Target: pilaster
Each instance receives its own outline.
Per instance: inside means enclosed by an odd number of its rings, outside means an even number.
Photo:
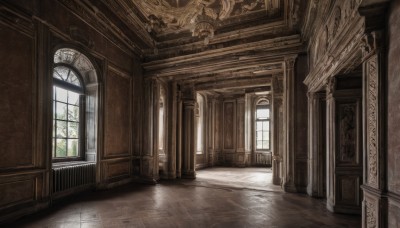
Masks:
[[[364,119],[364,127],[365,131],[364,140],[364,184],[362,187],[364,194],[362,212],[363,218],[363,227],[386,227],[387,219],[383,215],[387,213],[387,199],[384,195],[386,194],[386,173],[385,169],[386,159],[384,148],[384,95],[384,61],[383,50],[380,45],[383,41],[382,38],[383,34],[382,31],[373,31],[366,34],[364,38],[364,42],[363,53],[364,57],[363,68]]]
[[[183,99],[183,108],[182,131],[183,129],[182,138],[182,150],[182,178],[194,179],[196,177],[195,168],[195,159],[196,155],[195,146],[195,112],[194,112],[196,100],[194,96],[195,96],[194,89],[189,89],[185,91]]]
[[[282,158],[284,150],[283,151],[284,141],[284,132],[283,125],[284,127],[283,96],[283,84],[284,78],[283,80],[283,75],[273,75],[272,82],[272,92],[273,90],[272,97],[272,121],[271,128],[272,136],[272,154],[273,184],[276,185],[282,185]]]
[[[324,133],[325,127],[324,126],[325,118],[323,118],[324,112],[322,103],[325,102],[325,93],[317,92],[308,92],[307,97],[308,95],[308,182],[307,191],[308,195],[315,197],[325,197],[325,190],[324,181],[326,177],[325,172],[326,151],[325,146],[325,131]]]
[[[283,187],[286,192],[297,192],[294,179],[294,168],[295,152],[294,154],[295,146],[294,130],[295,114],[295,106],[294,102],[295,98],[294,83],[295,81],[294,66],[297,56],[292,56],[285,58],[284,65],[285,70],[284,81],[284,115],[285,119],[284,123],[285,135],[285,149],[283,155],[284,166],[283,181]]]

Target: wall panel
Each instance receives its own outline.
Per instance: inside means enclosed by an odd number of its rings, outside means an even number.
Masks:
[[[2,79],[0,85],[0,140],[1,144],[0,149],[0,169],[30,167],[34,165],[33,156],[33,149],[34,145],[33,141],[34,127],[34,106],[35,72],[34,70],[35,48],[34,38],[20,32],[18,27],[11,28],[2,24],[0,28],[2,38],[0,44],[0,63]]]
[[[223,141],[223,149],[226,150],[234,150],[235,148],[235,141],[236,143],[235,136],[235,123],[236,125],[235,116],[235,105],[233,101],[231,102],[224,102],[223,105],[223,124],[224,122],[223,129],[223,136],[224,134]]]
[[[131,95],[131,78],[125,75],[125,76],[118,74],[114,71],[110,70],[108,72],[106,83],[105,110],[105,148],[104,157],[108,157],[126,155],[130,154],[131,131],[130,124],[131,103],[130,99]]]
[[[131,171],[131,163],[129,159],[127,160],[110,161],[105,163],[105,177],[107,180],[119,178],[124,178],[129,176]]]

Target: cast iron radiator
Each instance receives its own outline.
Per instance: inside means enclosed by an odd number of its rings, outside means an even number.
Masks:
[[[96,163],[83,163],[81,164],[72,164],[67,166],[53,167],[53,193],[60,192],[70,189],[87,185],[95,184],[96,168]]]
[[[256,165],[271,166],[272,164],[271,158],[271,154],[269,153],[256,153],[256,157],[255,161]]]

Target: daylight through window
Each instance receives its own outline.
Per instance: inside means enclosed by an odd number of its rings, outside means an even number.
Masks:
[[[54,84],[53,87],[53,145],[52,152],[53,158],[72,158],[80,156],[81,113],[82,107],[81,103],[83,91],[82,85],[78,75],[73,69],[66,66],[59,65],[54,68],[53,75]]]
[[[267,102],[263,102],[256,105],[256,149],[259,150],[269,150],[270,148],[270,110],[269,105],[265,103]]]

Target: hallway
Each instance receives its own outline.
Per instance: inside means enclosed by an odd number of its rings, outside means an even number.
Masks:
[[[268,182],[271,175],[270,169],[262,168],[213,168],[197,171],[197,180],[162,181],[155,186],[130,184],[106,191],[89,192],[69,199],[37,214],[22,219],[15,224],[10,224],[10,227],[157,227],[230,227],[352,227],[360,227],[361,217],[336,214],[327,211],[324,200],[315,199],[305,195],[285,193]],[[250,182],[244,182],[248,178]]]

